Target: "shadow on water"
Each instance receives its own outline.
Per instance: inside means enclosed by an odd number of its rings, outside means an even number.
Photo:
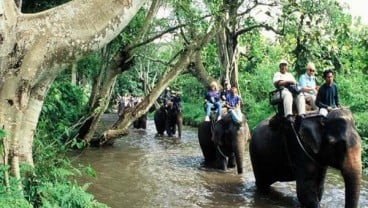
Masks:
[[[82,184],[90,183],[88,191],[94,194],[98,200],[114,208],[122,208],[181,207],[229,208],[240,207],[264,208],[285,207],[300,207],[296,195],[294,182],[273,184],[270,192],[266,194],[258,193],[254,183],[254,178],[250,161],[249,154],[245,154],[245,172],[241,175],[237,175],[235,169],[231,169],[225,172],[205,168],[200,165],[203,160],[197,137],[197,129],[185,127],[181,140],[164,137],[157,137],[153,122],[149,120],[147,130],[131,130],[130,135],[117,140],[112,148],[89,149],[77,156],[73,156],[76,162],[92,166],[97,172],[97,178],[85,177],[77,180]],[[341,176],[334,170],[329,169],[322,202],[322,207],[333,208],[343,207],[344,199],[344,187]],[[368,183],[366,178],[363,182],[360,200],[360,207],[368,207]]]

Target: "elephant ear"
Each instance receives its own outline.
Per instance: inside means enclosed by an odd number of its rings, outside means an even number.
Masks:
[[[313,153],[318,153],[321,147],[322,140],[323,138],[324,132],[323,128],[324,124],[323,118],[319,117],[314,117],[316,118],[309,118],[303,119],[303,120],[300,125],[299,132],[300,137],[304,144],[311,149],[312,149]]]
[[[222,145],[223,145],[224,141],[229,135],[229,134],[232,130],[231,131],[232,124],[232,120],[230,116],[231,115],[226,115],[222,117],[222,119],[217,122],[216,123],[213,129],[212,140],[215,144]]]
[[[221,120],[217,122],[214,127],[212,133],[212,140],[215,144],[220,145],[222,145],[223,142],[222,139],[224,137],[225,131],[226,130],[225,127],[225,121],[223,120]]]

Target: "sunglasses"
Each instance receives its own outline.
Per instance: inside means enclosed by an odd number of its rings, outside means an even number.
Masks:
[[[314,72],[316,71],[312,69],[308,69],[310,70],[309,71]]]

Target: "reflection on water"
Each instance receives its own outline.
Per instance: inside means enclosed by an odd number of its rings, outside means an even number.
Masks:
[[[294,182],[273,184],[271,192],[266,195],[258,193],[255,186],[249,155],[245,156],[245,172],[241,175],[237,175],[235,168],[225,172],[205,169],[200,166],[203,158],[198,142],[196,129],[190,128],[185,128],[180,141],[167,138],[158,138],[154,136],[156,132],[152,121],[148,121],[148,131],[138,130],[132,130],[129,136],[117,140],[113,147],[87,150],[77,157],[76,161],[86,165],[90,164],[97,171],[97,178],[92,179],[88,177],[80,179],[80,183],[91,183],[88,191],[94,194],[97,200],[115,208],[188,207],[222,208],[247,207],[259,208],[290,207],[298,207],[299,205],[296,195]],[[333,208],[343,207],[344,201],[344,186],[341,178],[335,171],[329,169],[322,202],[322,207]],[[360,200],[361,207],[368,207],[368,181],[364,179]]]

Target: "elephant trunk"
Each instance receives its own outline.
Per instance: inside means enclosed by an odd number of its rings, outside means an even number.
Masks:
[[[243,161],[244,157],[245,145],[244,141],[242,141],[242,137],[238,136],[238,138],[233,145],[235,156],[236,163],[237,167],[237,170],[238,174],[242,174],[243,172]]]
[[[344,179],[345,187],[345,208],[354,208],[358,207],[358,206],[360,191],[362,176],[362,167],[361,163],[360,146],[353,149],[349,149],[341,170],[342,175]],[[359,153],[358,155],[356,152],[357,150]]]

